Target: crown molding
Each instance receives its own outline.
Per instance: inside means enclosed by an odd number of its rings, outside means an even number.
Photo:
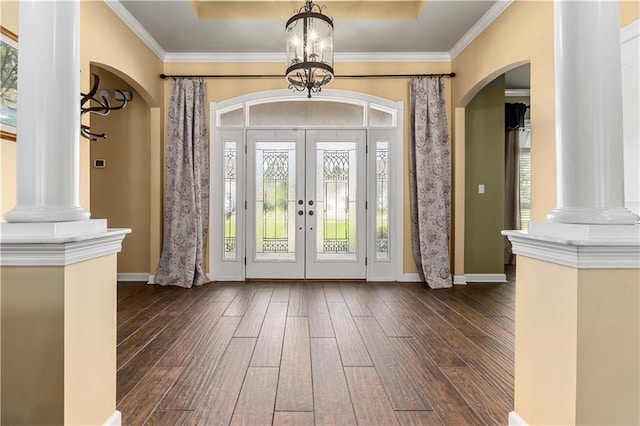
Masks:
[[[473,26],[453,47],[449,52],[450,60],[452,61],[469,45],[496,19],[512,4],[513,0],[497,0],[494,4]]]
[[[621,29],[620,36],[621,40],[621,44],[628,42],[636,38],[640,37],[640,19],[627,25]]]
[[[103,0],[106,5],[115,13],[130,30],[136,34],[141,41],[164,62],[166,53],[162,47],[159,44],[146,30],[132,14],[123,6],[119,0]]]
[[[420,63],[433,62],[450,62],[450,56],[448,52],[342,52],[344,53],[336,52],[334,56],[335,62],[381,62],[404,63],[409,63],[416,62]]]
[[[505,96],[508,97],[529,97],[530,95],[530,89],[505,89]]]
[[[286,54],[278,52],[254,53],[192,53],[170,52],[165,54],[164,59],[165,62],[196,63],[219,63],[228,62],[235,63],[258,62],[281,63],[286,62]],[[355,62],[378,62],[409,63],[450,62],[450,58],[448,52],[350,52],[340,53],[336,52],[334,58],[336,63]]]
[[[236,53],[201,53],[195,52],[191,53],[185,52],[167,52],[164,57],[164,62],[201,63],[222,63],[226,62],[237,63],[245,63],[250,62],[255,63],[259,62],[280,63],[286,62],[286,53],[277,52]]]

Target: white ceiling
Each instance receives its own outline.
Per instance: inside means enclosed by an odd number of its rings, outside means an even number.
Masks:
[[[450,61],[506,8],[513,0],[428,0],[416,19],[346,19],[334,18],[334,44],[336,56],[367,59],[385,57],[393,60],[407,55],[413,59]],[[104,0],[164,60],[183,60],[187,57],[202,58],[224,55],[228,58],[252,58],[261,57],[284,58],[285,46],[284,26],[286,20],[260,19],[234,20],[216,20],[198,19],[190,0]],[[529,66],[524,66],[506,74],[507,89],[525,89],[529,87]],[[331,3],[318,0],[318,4],[326,6],[325,13],[331,17]]]
[[[122,4],[166,52],[177,53],[257,53],[285,51],[284,20],[198,20],[190,1],[139,0],[135,1],[121,0]],[[358,52],[449,52],[456,44],[487,12],[495,4],[496,0],[428,0],[417,19],[403,20],[386,19],[382,20],[360,19],[342,20],[335,18],[334,46],[337,53]],[[326,4],[325,13],[331,16],[331,4]]]

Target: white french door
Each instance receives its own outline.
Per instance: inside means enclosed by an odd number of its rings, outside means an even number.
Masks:
[[[246,278],[347,278],[354,279],[366,277],[366,163],[365,159],[366,131],[359,130],[247,130]]]

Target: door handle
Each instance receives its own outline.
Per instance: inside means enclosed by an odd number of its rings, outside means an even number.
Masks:
[[[303,210],[299,210],[298,213],[298,215],[303,215],[304,213],[304,211]]]
[[[301,200],[298,200],[298,204],[301,205],[304,203],[303,200],[299,199]]]
[[[314,211],[312,210],[311,210],[307,213],[311,216],[315,215],[314,214]]]
[[[308,204],[311,206],[313,206],[314,203],[313,200],[309,200]]]

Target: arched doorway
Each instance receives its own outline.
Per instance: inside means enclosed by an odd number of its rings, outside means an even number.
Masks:
[[[91,72],[100,76],[100,90],[108,90],[113,100],[115,90],[131,91],[133,97],[124,109],[111,112],[108,116],[90,115],[91,132],[108,135],[105,139],[89,143],[90,204],[93,218],[106,218],[110,227],[131,228],[133,231],[118,258],[118,281],[146,281],[157,262],[155,252],[159,251],[159,220],[152,220],[161,211],[159,195],[154,198],[154,186],[161,185],[160,175],[154,176],[154,171],[159,170],[160,157],[153,157],[154,144],[160,145],[160,108],[154,107],[153,100],[145,89],[122,73],[106,65],[91,63]]]
[[[329,90],[310,100],[299,98],[285,89],[251,94],[211,105],[211,149],[210,278],[216,280],[242,280],[246,278],[341,278],[377,280],[396,280],[402,266],[402,103],[353,92]]]

